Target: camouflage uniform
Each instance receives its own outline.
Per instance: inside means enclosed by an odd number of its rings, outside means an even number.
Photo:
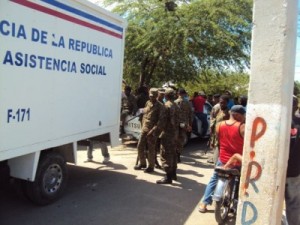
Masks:
[[[155,150],[156,142],[161,130],[161,124],[160,122],[163,115],[163,106],[160,102],[156,101],[153,103],[150,99],[146,104],[145,108],[143,110],[142,129],[140,138],[137,146],[138,152],[138,157],[140,164],[134,168],[137,169],[146,168],[146,160],[145,151],[148,150],[148,164],[149,162],[148,168],[153,169],[155,164],[156,152]],[[157,89],[151,88],[150,91],[150,97],[153,93],[157,98]],[[147,171],[150,172],[152,171]]]
[[[161,142],[160,154],[161,158],[162,166],[166,173],[166,177],[161,180],[157,181],[158,184],[172,183],[173,176],[176,175],[177,160],[176,159],[176,142],[178,134],[178,125],[179,127],[178,118],[178,108],[174,102],[169,99],[164,105],[165,109],[164,116],[164,122],[161,135],[160,134]],[[166,95],[171,93],[171,90],[166,90]]]
[[[160,137],[158,137],[156,143],[156,157],[155,162],[156,168],[162,169],[160,168],[162,168],[159,163],[157,159],[157,154],[160,154]],[[164,104],[163,100],[165,92],[165,89],[163,88],[159,88],[158,90],[158,94],[157,101],[159,101],[162,105],[164,109]]]
[[[192,126],[193,114],[191,106],[188,101],[184,100],[182,96],[179,96],[177,100],[175,100],[175,102],[179,107],[179,129],[177,147],[177,155],[178,153],[179,157],[182,152],[184,143],[184,139],[185,139],[188,127],[190,127]]]
[[[214,118],[211,119],[210,124],[210,146],[213,150],[214,154],[213,157],[213,161],[215,165],[217,161],[219,156],[219,145],[218,138],[216,132],[216,127],[217,123],[222,122],[220,121],[228,120],[230,116],[229,113],[229,109],[227,108],[223,109],[219,108],[214,112]]]
[[[137,104],[136,99],[134,95],[130,94],[131,95],[122,98],[121,103],[121,107],[122,113],[124,112],[128,112],[126,113],[131,114],[137,111]]]
[[[121,103],[121,126],[124,126],[125,120],[127,116],[127,115],[134,114],[137,112],[138,108],[137,109],[136,99],[134,95],[130,94],[129,96],[126,96],[122,98]]]

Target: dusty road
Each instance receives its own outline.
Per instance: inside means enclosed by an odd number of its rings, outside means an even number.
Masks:
[[[64,196],[58,201],[48,206],[38,207],[33,205],[9,186],[0,190],[0,225],[124,225],[215,225],[213,206],[209,207],[209,211],[205,214],[198,213],[197,206],[213,171],[212,165],[206,162],[209,154],[204,154],[207,142],[193,139],[187,146],[178,169],[178,181],[170,185],[158,185],[154,182],[165,174],[160,170],[156,170],[154,174],[147,174],[142,171],[133,170],[136,158],[136,148],[120,146],[109,150],[111,155],[111,162],[105,165],[101,163],[102,159],[99,148],[94,151],[94,162],[86,162],[86,149],[80,149],[78,153],[78,166],[68,166],[69,172],[69,182]]]

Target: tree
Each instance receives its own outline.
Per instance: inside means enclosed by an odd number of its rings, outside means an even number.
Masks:
[[[234,97],[238,97],[242,95],[247,96],[248,91],[249,77],[248,73],[239,73],[235,72],[227,73],[219,73],[215,71],[207,70],[201,77],[197,82],[189,82],[185,85],[181,85],[189,92],[190,96],[195,92],[204,91],[207,95],[222,94],[227,90],[231,91]]]
[[[300,82],[298,81],[294,81],[294,89],[293,94],[297,96],[298,97],[300,97]]]
[[[124,79],[133,86],[145,84],[152,86],[157,86],[163,82],[171,80],[176,83],[180,82],[197,80],[208,70],[223,71],[227,70],[232,71],[241,71],[249,66],[250,44],[251,35],[252,3],[250,0],[206,0],[176,1],[177,7],[172,11],[166,10],[165,5],[166,1],[156,0],[124,0],[119,2],[113,10],[128,20],[128,28],[126,34],[125,54],[124,65]],[[106,0],[106,4],[111,4],[117,1]]]

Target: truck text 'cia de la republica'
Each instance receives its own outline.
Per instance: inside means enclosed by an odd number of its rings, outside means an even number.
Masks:
[[[0,168],[7,168],[7,174],[12,177],[20,179],[25,196],[34,203],[41,205],[49,204],[61,196],[66,186],[68,175],[67,163],[77,164],[77,149],[81,146],[90,146],[98,142],[112,146],[120,145],[119,136],[120,110],[124,51],[125,31],[127,23],[124,19],[86,0],[0,0],[0,41],[1,45],[0,56]]]

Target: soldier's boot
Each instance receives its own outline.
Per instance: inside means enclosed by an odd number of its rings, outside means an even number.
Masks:
[[[146,164],[138,164],[140,165],[135,165],[134,168],[134,170],[141,170],[146,168],[147,167]]]
[[[150,173],[154,172],[154,168],[152,167],[148,167],[143,171],[146,173]]]
[[[160,180],[157,180],[156,183],[159,184],[172,184],[172,174],[171,173],[167,173],[165,177]]]
[[[173,180],[177,181],[177,177],[176,170],[173,170],[171,174],[171,176],[172,180]]]

